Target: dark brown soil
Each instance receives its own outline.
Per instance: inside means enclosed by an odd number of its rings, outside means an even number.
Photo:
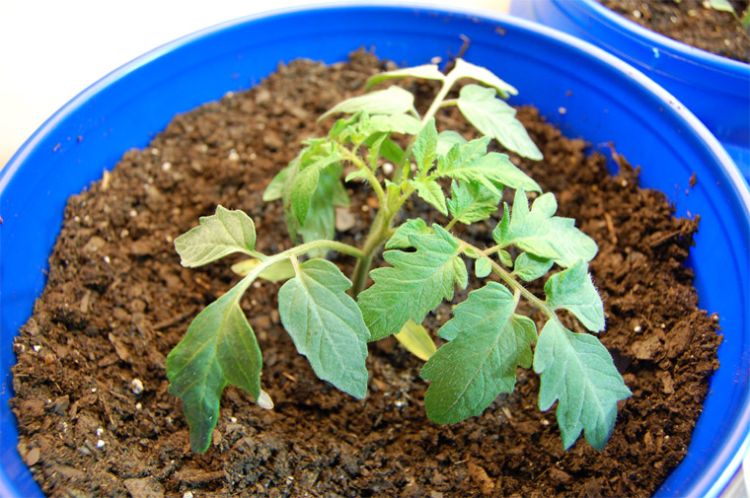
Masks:
[[[608,176],[602,155],[587,156],[584,141],[567,139],[529,108],[519,113],[546,156],[543,164],[523,164],[547,190],[557,193],[563,215],[574,216],[602,248],[591,267],[606,304],[608,330],[603,336],[634,395],[622,405],[614,435],[604,451],[598,453],[580,440],[567,454],[563,450],[553,413],[537,411],[538,377],[522,372],[517,393],[501,398],[481,416],[453,426],[436,426],[426,419],[422,402],[426,385],[418,376],[420,363],[391,340],[370,346],[370,394],[358,402],[317,379],[281,327],[275,307],[276,285],[257,283],[242,303],[260,340],[265,360],[263,384],[277,404],[273,411],[260,410],[241,390],[227,389],[213,445],[205,455],[192,455],[179,401],[168,394],[163,359],[184,333],[192,316],[236,282],[226,263],[197,270],[181,269],[171,241],[219,204],[248,211],[256,221],[260,250],[270,253],[289,246],[278,203],[264,204],[260,195],[273,174],[291,159],[303,138],[323,131],[314,124],[316,116],[346,95],[361,91],[364,79],[383,65],[372,56],[358,53],[350,63],[327,67],[307,61],[295,61],[249,92],[234,94],[175,119],[144,151],[129,151],[114,170],[68,203],[63,231],[50,260],[49,283],[17,341],[13,407],[20,424],[20,451],[45,492],[58,496],[163,496],[193,492],[195,496],[365,496],[444,497],[485,495],[508,496],[643,496],[651,494],[683,457],[707,388],[706,379],[717,366],[717,321],[697,308],[692,272],[683,265],[698,221],[673,218],[673,210],[661,193],[637,188],[637,172],[623,162],[618,176]],[[366,222],[373,214],[367,190],[354,188],[351,211]],[[341,236],[349,241],[361,239],[365,226],[362,220]],[[488,240],[488,226],[465,233],[479,242]],[[454,113],[441,116],[442,125],[464,126]],[[433,324],[445,320],[450,308],[444,305],[431,319]],[[143,384],[142,394],[132,391],[135,378]],[[410,206],[412,214],[422,211],[419,203]]]
[[[599,0],[607,7],[621,14],[630,20],[673,39],[718,55],[744,62],[750,62],[750,35],[733,14],[711,8],[706,0],[657,0],[653,1],[637,0]],[[736,13],[740,16],[748,7],[748,0],[730,0]]]

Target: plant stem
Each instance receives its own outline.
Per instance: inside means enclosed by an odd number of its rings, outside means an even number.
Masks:
[[[451,78],[449,74],[444,81],[442,86],[423,118],[421,122],[423,127],[431,118],[433,118],[443,103],[447,95],[455,82],[455,78]]]
[[[353,283],[352,292],[354,299],[363,290],[367,280],[367,276],[371,267],[372,261],[376,253],[387,239],[390,235],[391,225],[394,216],[385,206],[381,206],[381,208],[373,221],[370,231],[366,239],[362,249],[363,256],[358,259],[352,275],[352,281]]]
[[[384,203],[385,197],[385,193],[379,181],[372,171],[357,155],[347,148],[339,145],[339,149],[346,159],[353,163],[357,168],[365,173],[368,182],[375,192],[380,204]]]
[[[407,188],[405,194],[400,197],[395,206],[386,206],[386,196],[379,182],[372,172],[359,157],[347,148],[342,148],[343,155],[358,167],[362,169],[368,173],[368,180],[372,185],[378,195],[380,207],[367,238],[362,249],[364,255],[358,259],[352,277],[353,286],[352,293],[355,298],[364,288],[373,258],[390,235],[392,221],[404,203],[413,192],[414,188]],[[441,88],[421,121],[422,127],[436,114],[457,79],[449,77],[445,79]],[[397,183],[403,184],[409,178],[410,166],[409,158],[416,136],[410,142],[405,152],[402,164],[400,164],[394,179]]]
[[[492,259],[490,259],[493,271],[497,276],[511,288],[514,292],[519,294],[535,307],[552,319],[557,320],[557,316],[553,310],[542,300],[529,291],[513,277],[513,275]],[[463,240],[459,240],[461,246],[480,253],[485,253],[482,250]]]

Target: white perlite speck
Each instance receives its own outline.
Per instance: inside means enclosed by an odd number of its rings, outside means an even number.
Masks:
[[[137,378],[134,378],[131,382],[131,390],[135,395],[139,395],[143,392],[144,388],[143,384],[141,380]]]

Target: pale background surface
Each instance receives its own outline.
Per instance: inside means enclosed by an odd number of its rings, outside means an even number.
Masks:
[[[111,71],[153,48],[200,29],[232,19],[269,10],[325,2],[305,0],[210,0],[132,0],[125,2],[104,2],[100,0],[0,0],[0,169],[34,131],[52,114],[78,93]],[[509,0],[408,0],[413,4],[444,5],[455,8],[458,3],[465,8],[487,9],[499,12],[507,12]],[[734,498],[748,498],[750,492],[740,479],[736,479],[724,495]],[[750,474],[746,465],[745,473]]]
[[[229,20],[273,9],[317,3],[335,3],[328,0],[314,2],[310,0],[131,0],[124,2],[112,2],[96,0],[0,0],[0,169],[33,132],[53,113],[81,91],[111,71],[153,48],[200,29]],[[484,8],[502,12],[507,10],[509,0],[461,0],[459,5],[469,8]],[[437,5],[456,6],[456,0],[409,0],[412,4],[422,3]]]

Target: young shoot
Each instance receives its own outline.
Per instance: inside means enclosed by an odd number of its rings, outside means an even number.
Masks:
[[[369,79],[367,89],[406,77],[438,81],[440,88],[428,109],[421,116],[415,108],[413,93],[394,85],[342,101],[321,117],[338,116],[326,137],[308,139],[297,157],[276,175],[264,193],[264,201],[282,201],[289,234],[296,246],[274,255],[257,251],[254,221],[244,212],[221,207],[174,241],[184,267],[199,267],[236,252],[249,257],[231,268],[243,278],[195,317],[182,340],[166,358],[171,393],[182,399],[193,451],[206,452],[218,419],[221,394],[229,384],[245,389],[264,409],[274,404],[261,385],[262,355],[254,333],[239,304],[242,297],[256,279],[283,282],[278,294],[279,316],[300,354],[306,356],[316,376],[356,398],[364,398],[368,387],[367,344],[393,335],[410,351],[426,362],[420,374],[430,384],[424,400],[428,418],[440,424],[455,423],[480,414],[501,394],[514,391],[517,367],[532,368],[541,378],[539,409],[546,410],[557,404],[556,413],[564,447],[569,449],[582,433],[593,448],[602,449],[614,428],[618,401],[631,396],[610,355],[594,334],[605,330],[603,305],[588,271],[588,263],[597,253],[597,244],[577,228],[573,219],[556,216],[557,200],[511,162],[507,154],[487,150],[493,139],[505,149],[537,161],[543,157],[506,100],[518,90],[486,69],[457,58],[454,68],[445,75],[433,64],[382,73]],[[364,242],[358,248],[335,240],[335,207],[349,205],[345,183],[364,182],[377,197],[378,209]],[[438,349],[423,324],[426,316],[469,284],[469,267],[481,286],[470,292],[436,334],[445,342]],[[464,117],[482,136],[470,141],[454,130],[437,130],[434,116],[445,107],[456,107]],[[494,213],[502,214],[492,233],[493,244],[481,248],[455,234],[455,225],[488,222]],[[415,195],[449,221],[430,225],[418,217],[400,223],[403,204]],[[325,256],[335,252],[357,261],[349,277]],[[573,315],[588,332],[574,332],[564,325],[558,314],[562,309]],[[545,316],[541,328],[518,307],[522,299]],[[526,284],[547,276],[542,297],[531,292]],[[504,190],[514,191],[512,206],[501,202]],[[384,266],[372,269],[373,260],[383,251]],[[384,164],[394,165],[391,176],[383,173]],[[447,98],[452,90],[459,90],[456,98]],[[536,193],[530,205],[528,192]]]

